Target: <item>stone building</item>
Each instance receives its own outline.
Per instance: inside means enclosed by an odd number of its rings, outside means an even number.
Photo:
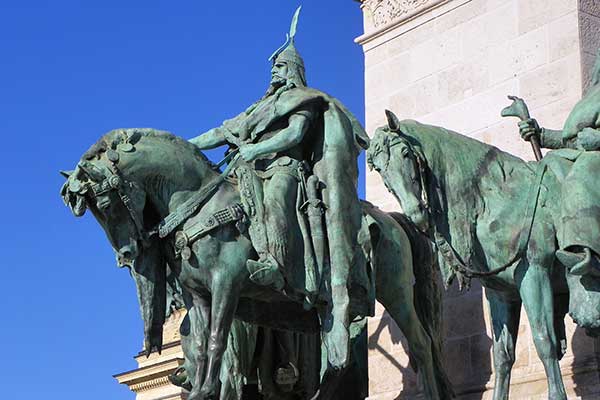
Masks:
[[[360,5],[364,15],[364,34],[355,40],[363,47],[365,56],[366,127],[369,134],[385,123],[384,109],[390,109],[399,116],[449,128],[493,145],[527,159],[533,159],[531,148],[519,138],[515,119],[501,119],[500,110],[509,104],[506,95],[512,94],[526,99],[533,117],[546,127],[559,129],[575,103],[580,99],[589,79],[588,73],[600,44],[600,0],[362,0]],[[493,381],[490,328],[483,291],[475,280],[473,288],[465,294],[451,288],[444,301],[446,363],[460,399],[491,399]],[[418,398],[416,377],[410,368],[402,334],[380,306],[376,317],[369,320],[370,399]],[[177,315],[168,322],[163,355],[137,356],[139,369],[114,376],[120,383],[127,384],[137,395],[138,400],[169,400],[182,398],[181,391],[170,385],[166,377],[183,362],[176,328],[181,315]],[[569,398],[600,399],[600,341],[589,338],[567,318],[568,352],[560,363]],[[526,315],[522,312],[511,390],[511,399],[545,399],[547,389],[545,375],[532,342]],[[376,173],[367,172],[367,199],[387,210],[396,210],[398,206]]]
[[[515,118],[500,118],[500,110],[511,103],[505,96],[512,94],[526,99],[533,117],[546,127],[560,129],[572,107],[580,99],[589,79],[588,74],[600,44],[600,2],[596,0],[362,0],[361,5],[364,15],[364,34],[356,40],[363,47],[365,56],[366,126],[369,133],[385,123],[384,109],[390,109],[400,117],[446,127],[493,145],[526,159],[533,159],[531,147],[520,139]],[[447,293],[444,306],[447,367],[461,399],[491,399],[493,385],[490,324],[487,316],[485,299],[481,287],[474,286],[468,293],[458,293],[455,288]],[[416,390],[415,377],[410,369],[401,334],[387,315],[381,311],[369,322],[370,344],[370,399],[379,399],[413,398]],[[560,363],[569,398],[600,399],[599,351],[600,341],[590,339],[566,317],[569,350]],[[547,388],[544,371],[535,351],[526,316],[523,310],[511,389],[511,399],[545,399]],[[368,200],[390,210],[398,209],[397,201],[387,192],[377,172],[367,172],[366,192]]]

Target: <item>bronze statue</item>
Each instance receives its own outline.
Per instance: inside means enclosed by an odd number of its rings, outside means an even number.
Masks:
[[[224,175],[190,143],[168,133],[149,129],[126,129],[109,132],[85,153],[74,172],[70,173],[62,191],[63,198],[76,216],[81,216],[89,208],[104,229],[121,265],[129,265],[137,285],[145,331],[147,350],[160,349],[165,311],[166,263],[170,267],[182,289],[192,300],[188,308],[200,313],[204,332],[195,345],[196,364],[189,399],[219,399],[219,374],[233,318],[273,328],[316,334],[324,329],[318,317],[318,308],[324,306],[322,300],[307,311],[301,286],[284,291],[252,282],[246,261],[257,256],[247,232],[247,220],[241,209],[238,188],[233,182],[219,178]],[[361,226],[357,240],[362,256],[369,261],[369,269],[353,263],[350,278],[353,296],[350,309],[352,335],[361,335],[362,330],[352,328],[355,323],[364,326],[361,318],[372,313],[375,296],[386,308],[407,338],[412,362],[422,376],[426,399],[448,399],[452,392],[444,372],[441,351],[439,296],[432,274],[434,264],[429,257],[412,258],[426,252],[428,242],[398,216],[385,214],[367,203],[362,203],[360,216]],[[336,399],[335,381],[343,378],[346,368],[336,372],[324,363],[321,372],[320,399]],[[302,235],[298,228],[290,251],[304,255]],[[133,261],[146,251],[152,262],[140,264]],[[354,398],[364,398],[367,393],[358,390]],[[181,215],[192,214],[177,225]]]
[[[311,355],[309,346],[303,349],[311,367],[319,364],[316,393],[301,392],[305,398],[332,399],[362,399],[368,395],[365,317],[373,315],[375,298],[383,304],[407,338],[411,363],[420,374],[426,399],[451,399],[452,389],[444,371],[441,350],[440,294],[435,279],[435,260],[428,240],[401,214],[385,214],[369,203],[359,201],[356,193],[357,157],[369,140],[359,122],[336,98],[306,86],[304,64],[294,44],[299,9],[293,19],[287,43],[273,55],[272,79],[266,94],[241,114],[189,142],[167,132],[150,129],[121,129],[108,132],[83,155],[75,170],[64,175],[68,178],[61,192],[65,202],[77,217],[89,209],[104,229],[121,265],[129,267],[136,281],[148,352],[161,348],[165,314],[167,266],[181,291],[188,311],[185,368],[173,377],[174,381],[190,388],[189,400],[218,399],[223,389],[239,387],[239,381],[228,381],[221,376],[223,363],[242,365],[252,347],[252,332],[243,333],[244,325],[234,324],[234,318],[271,329],[303,333],[305,338],[316,337],[318,354]],[[223,172],[198,150],[229,144],[230,149]],[[225,353],[230,339],[238,346],[246,337],[250,339],[242,351]],[[281,342],[284,350],[294,346],[285,338]],[[299,368],[300,382],[310,377]],[[285,380],[286,368],[277,370]],[[288,362],[294,371],[298,360]]]
[[[560,222],[557,227],[557,237],[560,248],[556,254],[559,259],[573,274],[580,275],[590,274],[600,275],[600,189],[595,179],[600,170],[600,52],[592,71],[590,86],[584,96],[575,106],[568,117],[562,130],[553,130],[540,127],[535,119],[527,118],[519,123],[520,133],[524,140],[531,141],[538,140],[543,148],[561,150],[549,152],[545,162],[560,175],[563,182],[560,203]],[[600,320],[596,324],[600,329]]]
[[[328,296],[330,307],[322,315],[330,362],[334,368],[343,368],[348,363],[349,291],[349,276],[352,263],[364,263],[356,239],[360,228],[360,206],[356,191],[358,173],[357,158],[360,151],[368,146],[368,137],[354,116],[337,100],[319,91],[306,86],[305,68],[303,60],[295,46],[296,28],[300,7],[293,18],[287,42],[272,55],[271,82],[265,95],[241,114],[191,141],[202,150],[226,144],[239,151],[241,159],[234,168],[240,184],[244,210],[251,220],[249,231],[253,246],[259,255],[259,260],[249,259],[247,263],[251,280],[261,285],[270,285],[279,290],[298,273],[292,260],[297,256],[288,251],[293,233],[300,226],[312,247],[304,258],[309,259],[302,267],[306,266],[304,294],[309,305],[319,297]],[[326,205],[323,221],[319,218],[306,220],[295,212],[305,203],[309,206],[321,201]],[[320,198],[307,198],[314,185],[319,186]],[[331,262],[324,263],[327,253]],[[321,281],[325,275],[329,276],[326,282]],[[326,241],[322,232],[327,232]]]
[[[544,365],[548,380],[549,399],[566,399],[559,362],[566,349],[566,343],[563,320],[567,310],[576,322],[594,336],[600,334],[600,269],[592,262],[580,267],[582,261],[590,262],[589,252],[584,249],[577,263],[568,262],[555,245],[556,241],[563,250],[564,242],[560,235],[564,231],[565,209],[578,210],[569,221],[572,231],[595,229],[600,214],[580,208],[582,204],[598,204],[594,197],[578,192],[577,203],[563,204],[571,201],[564,192],[590,182],[591,176],[574,178],[576,170],[571,153],[548,156],[538,163],[528,163],[496,148],[443,128],[422,124],[410,120],[400,121],[388,110],[388,126],[377,129],[368,152],[368,161],[382,176],[386,185],[396,197],[409,218],[435,242],[444,279],[447,285],[457,278],[461,287],[468,286],[471,278],[479,278],[485,287],[493,324],[495,380],[494,399],[508,399],[511,369],[515,359],[515,349],[522,303],[527,313],[537,352]],[[532,125],[530,121],[521,125],[523,134],[531,133],[525,128]],[[576,109],[590,107],[579,104]],[[548,138],[540,141],[547,146]]]

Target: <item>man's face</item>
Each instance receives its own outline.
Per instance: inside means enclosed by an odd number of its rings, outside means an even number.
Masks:
[[[276,61],[272,68],[271,73],[272,74],[271,81],[271,86],[282,86],[286,84],[288,72],[288,67],[286,62],[280,61]]]

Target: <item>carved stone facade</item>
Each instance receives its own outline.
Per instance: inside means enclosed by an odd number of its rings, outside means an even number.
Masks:
[[[367,0],[363,2],[364,10],[369,13],[372,20],[373,25],[377,28],[384,26],[396,20],[409,16],[417,11],[440,1],[433,0]]]
[[[500,110],[511,103],[505,96],[511,94],[525,98],[532,114],[545,127],[559,129],[576,102],[580,99],[589,79],[588,72],[600,46],[600,3],[596,0],[435,0],[416,2],[363,0],[365,33],[356,40],[363,48],[365,56],[366,127],[369,134],[385,123],[384,109],[390,109],[399,116],[449,128],[491,144],[529,160],[533,159],[530,145],[520,139],[515,118],[500,118]],[[455,289],[449,290],[444,301],[445,323],[444,331],[447,367],[461,399],[490,399],[493,388],[493,373],[491,328],[483,289],[476,285],[468,293],[460,293]],[[369,321],[370,346],[369,361],[371,399],[403,399],[418,398],[416,378],[409,366],[404,338],[389,316],[379,307],[378,316]],[[565,320],[569,344],[568,352],[560,363],[569,398],[600,399],[600,341],[589,338],[567,316]],[[516,361],[511,386],[511,399],[547,399],[547,386],[543,367],[536,354],[525,312],[522,310]],[[377,173],[367,171],[366,191],[368,200],[388,210],[398,210],[397,202],[387,191]]]
[[[168,376],[174,372],[178,367],[182,365],[184,360],[180,342],[179,329],[180,324],[185,312],[182,310],[173,314],[165,324],[163,335],[163,343],[165,343],[161,354],[153,353],[148,358],[141,353],[134,357],[138,364],[138,368],[134,370],[118,374],[114,376],[120,384],[124,384],[128,386],[130,390],[136,394],[136,400],[181,400],[185,398],[182,390],[169,382]]]

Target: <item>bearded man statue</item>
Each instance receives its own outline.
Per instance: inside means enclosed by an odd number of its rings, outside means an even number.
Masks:
[[[258,256],[257,260],[248,260],[247,265],[251,280],[256,284],[270,287],[278,291],[288,291],[288,278],[295,273],[290,270],[296,261],[290,260],[289,249],[292,245],[290,233],[298,224],[297,215],[303,202],[320,201],[323,211],[323,230],[310,223],[310,234],[305,236],[312,237],[313,251],[321,262],[317,262],[319,281],[315,283],[314,274],[306,273],[305,301],[308,307],[318,303],[325,304],[320,312],[324,338],[331,366],[335,369],[343,368],[348,364],[350,311],[349,280],[352,268],[364,268],[365,261],[357,241],[361,222],[361,208],[356,190],[358,175],[357,159],[361,150],[367,148],[369,139],[360,123],[339,101],[320,91],[307,87],[304,62],[295,45],[296,26],[300,8],[295,13],[287,42],[272,55],[271,81],[265,95],[239,115],[191,140],[200,149],[214,148],[226,144],[240,153],[234,174],[238,179],[243,206],[250,220],[249,234]],[[319,199],[306,199],[311,186],[316,186]]]

